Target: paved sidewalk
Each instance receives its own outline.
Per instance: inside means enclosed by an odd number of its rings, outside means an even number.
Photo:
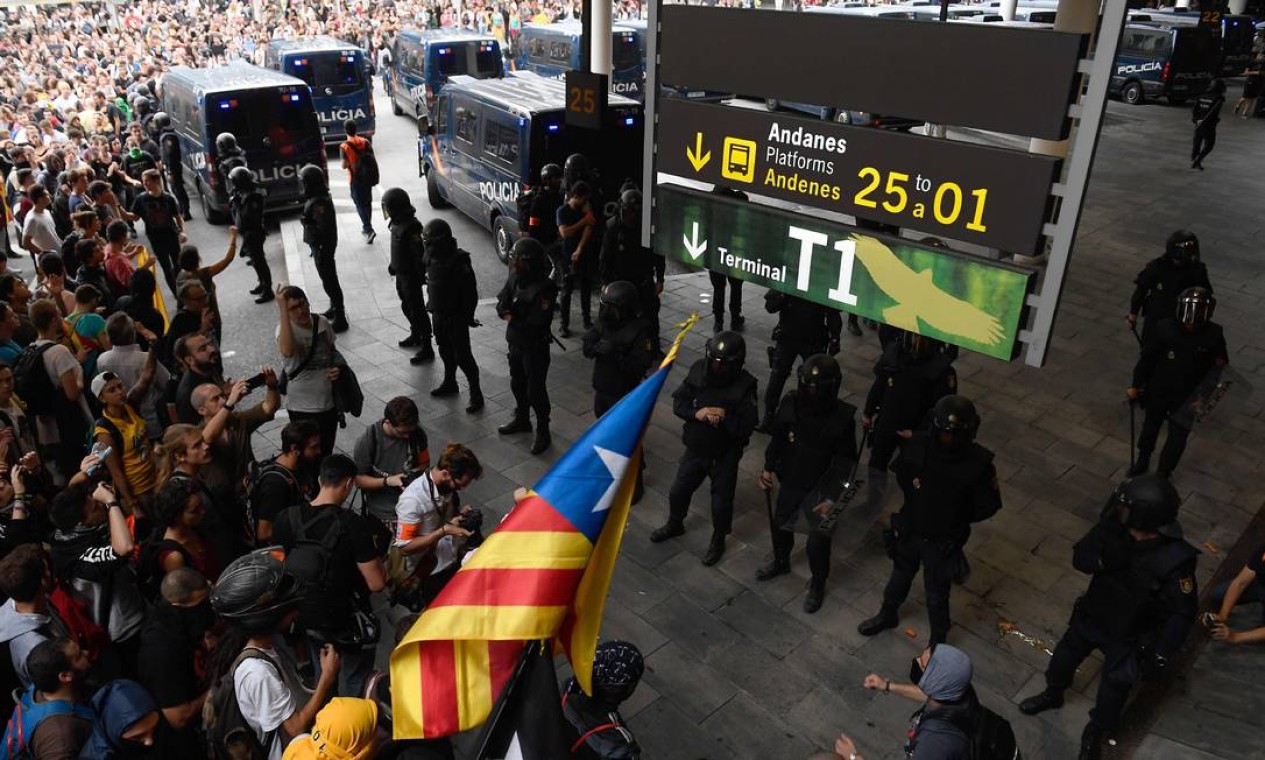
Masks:
[[[1133,276],[1176,226],[1197,231],[1218,294],[1217,320],[1225,325],[1234,365],[1259,386],[1265,371],[1265,341],[1259,331],[1265,287],[1259,202],[1265,190],[1257,162],[1242,159],[1265,152],[1263,124],[1228,118],[1204,173],[1187,169],[1189,126],[1186,109],[1111,105],[1047,368],[1039,370],[964,354],[957,364],[962,389],[982,410],[981,442],[995,449],[1005,509],[976,528],[967,550],[974,571],[965,586],[954,589],[952,643],[972,654],[981,699],[1012,720],[1026,758],[1072,758],[1095,690],[1099,660],[1087,660],[1064,709],[1031,719],[1018,714],[1017,702],[1040,689],[1047,658],[1087,580],[1070,566],[1071,545],[1088,529],[1128,464],[1128,418],[1123,396],[1137,349],[1123,322]],[[756,434],[744,458],[729,552],[715,569],[698,563],[711,532],[701,488],[683,538],[654,546],[647,535],[666,515],[666,493],[681,449],[679,424],[664,393],[646,436],[647,496],[632,512],[609,603],[604,635],[631,639],[645,652],[649,671],[625,712],[650,760],[750,758],[798,760],[844,731],[856,738],[868,758],[898,757],[912,703],[859,688],[867,671],[902,678],[928,634],[920,582],[901,611],[901,628],[867,640],[855,633],[855,625],[876,610],[890,566],[873,533],[853,556],[836,556],[824,608],[811,617],[799,610],[808,572],[802,550],[795,553],[793,575],[756,585],[753,574],[770,549],[763,500],[755,484],[767,438]],[[433,447],[458,439],[478,453],[488,473],[464,495],[500,515],[510,506],[514,487],[532,483],[592,421],[589,365],[572,339],[566,352],[555,349],[549,379],[555,444],[545,457],[529,456],[530,436],[499,437],[494,430],[511,411],[502,326],[487,303],[477,313],[485,326],[472,333],[488,407],[476,416],[463,413],[464,397],[436,401],[427,392],[440,381],[440,366],[412,367],[395,343],[407,333],[385,262],[384,234],[376,250],[338,258],[352,329],[337,342],[360,376],[368,412],[339,434],[339,446],[348,449],[385,400],[402,393],[417,400]],[[1197,578],[1203,585],[1261,507],[1262,395],[1232,394],[1195,435],[1174,480],[1185,499],[1181,517],[1191,543],[1204,547]],[[1255,725],[1265,706],[1259,690],[1265,650],[1235,649],[1213,642],[1199,659],[1137,756],[1164,758],[1265,758]],[[711,292],[705,274],[670,277],[661,314],[666,335]],[[844,335],[845,391],[858,404],[869,386],[878,343],[869,331],[862,339]],[[766,380],[765,348],[775,320],[763,312],[763,291],[749,287],[745,294],[749,366]],[[305,281],[316,309],[325,305],[311,261],[283,228],[290,282]],[[686,341],[674,387],[711,332],[705,319]],[[255,450],[262,456],[276,447],[280,419],[267,427]],[[341,204],[339,220],[349,240],[358,228],[351,205]],[[483,240],[465,246],[484,256]],[[1002,624],[1012,624],[1020,635],[1000,633]]]

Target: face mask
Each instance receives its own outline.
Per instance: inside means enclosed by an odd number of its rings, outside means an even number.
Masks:
[[[910,673],[910,680],[915,686],[919,684],[925,672],[923,667],[920,662],[918,657],[914,657],[911,662]]]

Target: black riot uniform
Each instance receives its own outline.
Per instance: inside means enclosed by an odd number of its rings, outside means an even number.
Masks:
[[[657,543],[682,534],[692,495],[707,477],[711,482],[711,508],[713,532],[709,547],[702,559],[703,565],[714,565],[724,555],[726,535],[731,532],[733,505],[739,462],[757,422],[757,379],[743,368],[746,352],[744,338],[731,331],[723,331],[707,341],[704,358],[694,363],[685,379],[673,394],[673,412],[684,421],[683,438],[686,447],[669,494],[669,517],[667,523],[652,532],[650,540]]]
[[[435,340],[445,375],[442,383],[431,391],[432,396],[450,396],[460,392],[456,380],[457,369],[461,368],[469,387],[470,400],[465,412],[475,413],[484,407],[478,367],[471,348],[470,328],[475,325],[474,315],[478,300],[477,282],[469,253],[459,247],[447,222],[441,219],[432,219],[423,229],[426,275],[431,294],[429,309],[432,315]]]
[[[426,306],[423,288],[426,282],[424,229],[406,191],[400,188],[390,188],[382,195],[382,209],[388,220],[391,237],[389,271],[394,278],[403,313],[409,323],[411,334],[399,342],[400,348],[420,347],[419,351],[410,361],[416,365],[434,359],[434,352],[431,342],[433,332]]]
[[[253,173],[245,165],[233,169],[229,176],[231,188],[230,207],[234,223],[242,238],[241,252],[250,260],[259,282],[250,292],[257,295],[256,303],[266,303],[274,298],[271,273],[264,251],[266,232],[264,221],[265,198],[263,192],[257,187]]]
[[[324,315],[332,320],[332,327],[335,332],[345,332],[349,326],[346,318],[344,296],[338,277],[335,258],[338,239],[336,211],[328,186],[324,170],[315,165],[310,164],[300,169],[299,176],[306,201],[300,217],[303,230],[303,240],[309,247],[317,272],[330,303],[330,309]]]
[[[621,194],[618,214],[607,221],[607,229],[602,241],[599,266],[600,281],[604,286],[617,281],[627,281],[636,288],[640,304],[640,314],[650,324],[657,347],[659,332],[658,316],[660,307],[660,297],[665,275],[665,257],[641,244],[641,227],[642,195],[637,189],[628,189]]]
[[[1198,608],[1195,569],[1198,551],[1183,539],[1177,519],[1180,498],[1171,483],[1158,475],[1143,475],[1123,482],[1111,496],[1099,522],[1073,548],[1073,565],[1078,571],[1093,576],[1088,588],[1074,606],[1068,629],[1055,649],[1046,673],[1046,690],[1021,702],[1020,709],[1030,715],[1062,706],[1064,691],[1071,685],[1077,667],[1096,648],[1103,653],[1104,661],[1096,701],[1082,739],[1080,758],[1094,760],[1100,756],[1103,735],[1116,729],[1130,690],[1139,677],[1161,672],[1182,644],[1196,618]]]
[[[1165,254],[1150,261],[1135,279],[1135,289],[1131,297],[1127,320],[1133,327],[1141,314],[1145,319],[1141,332],[1141,339],[1144,343],[1157,322],[1173,317],[1176,312],[1178,296],[1189,287],[1203,287],[1211,293],[1212,289],[1206,266],[1200,259],[1199,241],[1193,233],[1187,230],[1177,230],[1170,235],[1166,243]]]
[[[768,422],[774,415],[787,379],[797,359],[805,359],[819,353],[838,354],[843,321],[839,311],[793,296],[770,290],[765,294],[765,308],[768,313],[775,313],[780,316],[772,335],[773,342],[769,352],[771,373],[764,397],[764,424],[760,427],[767,430]]]
[[[544,166],[541,171],[541,187],[529,206],[527,225],[524,231],[526,235],[540,242],[546,248],[546,253],[552,256],[552,248],[558,244],[560,237],[556,220],[558,208],[564,203],[564,197],[561,191],[564,170],[559,165],[550,163]]]
[[[855,407],[838,399],[842,376],[838,361],[825,354],[817,354],[805,360],[798,371],[798,389],[786,393],[769,425],[770,441],[766,449],[760,488],[767,489],[772,485],[771,475],[776,474],[780,486],[771,524],[773,560],[757,572],[757,581],[766,581],[790,571],[790,555],[794,542],[793,528],[801,512],[807,517],[811,529],[806,548],[812,575],[804,602],[804,611],[811,614],[820,608],[830,564],[830,534],[817,528],[822,516],[816,509],[820,498],[838,498],[823,481],[829,473],[840,483],[849,477],[838,478],[840,473],[851,473],[858,455],[855,434]]]
[[[186,221],[191,219],[189,197],[184,183],[182,155],[179,139],[171,125],[169,116],[164,111],[155,114],[152,124],[157,133],[156,137],[159,147],[159,155],[170,191],[176,199],[181,213]]]
[[[708,271],[709,279],[713,289],[712,305],[715,333],[724,330],[724,320],[726,300],[726,290],[728,290],[728,307],[731,318],[730,325],[732,330],[741,331],[745,324],[745,318],[742,314],[742,279],[714,271]],[[717,185],[712,189],[715,194],[746,201],[748,198],[747,193]]]
[[[1161,320],[1146,338],[1134,369],[1130,397],[1136,396],[1145,410],[1145,418],[1137,440],[1138,456],[1130,475],[1146,473],[1162,424],[1168,419],[1168,434],[1156,471],[1165,477],[1172,472],[1183,454],[1193,421],[1193,405],[1199,400],[1207,398],[1218,382],[1221,371],[1228,363],[1227,347],[1221,326],[1211,321],[1216,301],[1204,288],[1189,288],[1179,296],[1177,319]]]
[[[916,430],[922,427],[927,414],[939,399],[956,392],[957,378],[952,363],[957,355],[957,347],[947,347],[939,341],[906,331],[899,340],[888,344],[874,368],[875,379],[866,398],[862,422],[872,433],[869,470],[885,472],[901,440],[898,432]]]
[[[654,359],[656,347],[649,322],[639,314],[639,294],[631,282],[616,281],[606,285],[601,294],[598,321],[583,335],[582,350],[585,357],[594,359],[592,382],[594,390],[594,416],[599,417],[641,382]]]
[[[548,276],[548,262],[543,247],[532,238],[523,238],[516,242],[510,253],[511,273],[497,297],[497,315],[507,322],[506,332],[511,389],[516,405],[513,419],[497,429],[503,435],[532,431],[528,408],[536,413],[536,433],[531,450],[531,454],[540,454],[552,444],[549,424],[551,409],[546,382],[550,361],[551,323],[557,300],[557,286]]]
[[[972,402],[957,395],[941,398],[934,408],[931,432],[916,432],[905,444],[892,467],[904,495],[904,503],[899,513],[893,515],[890,529],[885,535],[894,569],[884,590],[881,612],[857,626],[862,635],[870,636],[899,624],[898,609],[907,596],[920,565],[923,571],[932,645],[945,642],[950,625],[949,602],[951,582],[962,579],[965,560],[962,550],[970,534],[970,524],[990,518],[1002,506],[992,451],[973,441],[980,422]]]
[[[246,167],[247,163],[245,153],[238,145],[235,137],[232,133],[227,132],[218,134],[215,141],[216,159],[215,167],[219,176],[226,185],[225,190],[226,197],[231,195],[232,190],[230,177],[233,170],[239,167]],[[243,257],[248,256],[243,249],[242,253]]]

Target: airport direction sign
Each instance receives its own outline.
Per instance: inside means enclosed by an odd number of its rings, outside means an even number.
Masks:
[[[666,98],[660,100],[656,163],[658,171],[830,211],[846,214],[1016,253],[1035,254],[1044,249],[1043,225],[1049,220],[1050,190],[1060,166],[1059,158],[1004,149],[759,111]]]
[[[660,32],[658,84],[848,109],[1055,140],[1069,136],[1069,104],[1077,97],[1078,63],[1085,54],[1089,36],[1043,29],[1023,29],[996,24],[932,23],[827,13],[783,12],[666,4],[659,9]]]
[[[844,225],[668,183],[660,183],[656,193],[654,250],[673,258],[821,304],[843,310],[1008,361],[1016,355],[1019,331],[1024,323],[1024,304],[1036,278],[1031,270],[917,245],[905,239],[877,235]]]

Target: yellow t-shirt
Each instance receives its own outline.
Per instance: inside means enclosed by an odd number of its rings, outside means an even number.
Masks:
[[[123,442],[123,451],[118,450],[117,441],[107,429],[100,425],[94,426],[93,434],[94,438],[104,433],[110,440],[110,445],[115,449],[110,455],[121,457],[124,473],[134,495],[139,496],[152,492],[156,486],[156,470],[151,453],[150,444],[144,419],[129,406],[125,406],[127,417],[118,418],[103,412],[102,417],[110,421],[117,427]]]

